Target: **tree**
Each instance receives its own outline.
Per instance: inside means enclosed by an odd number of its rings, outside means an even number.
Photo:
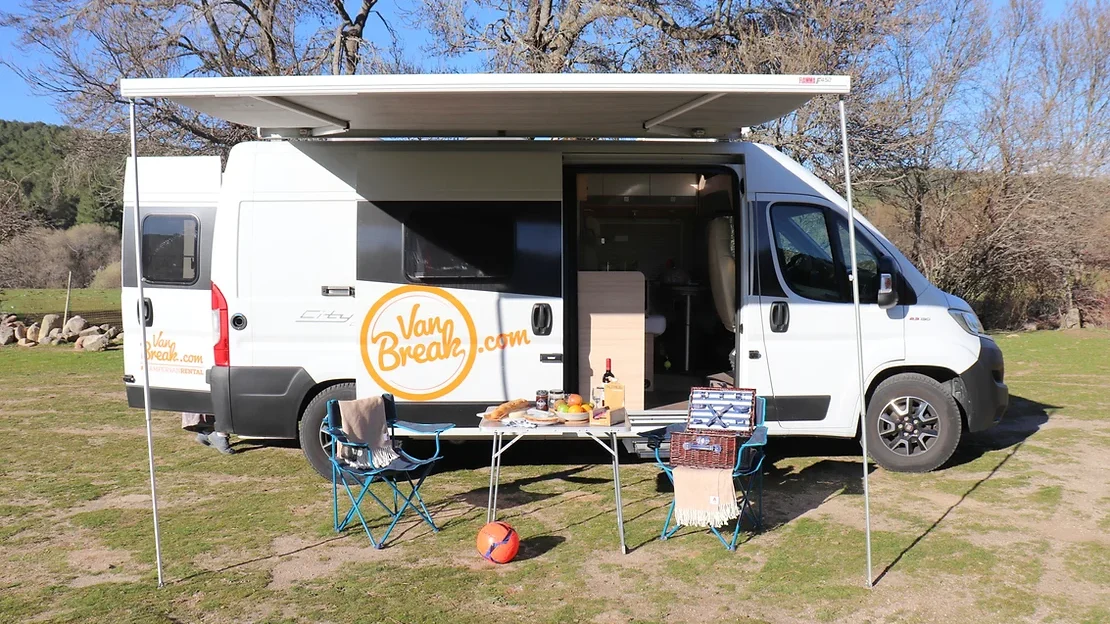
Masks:
[[[376,14],[377,0],[359,0],[353,17],[342,0],[313,0],[306,2],[280,2],[276,0],[62,0],[52,3],[27,5],[22,12],[0,12],[0,23],[19,32],[18,46],[46,59],[34,67],[7,64],[37,90],[54,96],[73,126],[123,135],[128,127],[126,103],[119,95],[118,80],[124,77],[291,75],[317,74],[341,68],[348,73],[393,71],[400,62],[362,38],[367,20]],[[253,130],[218,121],[162,100],[144,101],[137,111],[144,153],[225,153],[234,143],[251,138]]]

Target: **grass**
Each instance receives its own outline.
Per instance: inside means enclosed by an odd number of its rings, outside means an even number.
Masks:
[[[479,442],[447,447],[448,461],[426,486],[426,496],[444,530],[434,535],[415,522],[401,523],[398,538],[382,551],[369,548],[364,535],[352,530],[336,537],[331,529],[329,487],[310,470],[295,448],[239,441],[240,454],[225,457],[192,442],[174,414],[153,414],[166,588],[156,588],[143,413],[127,408],[121,385],[122,352],[80,353],[64,348],[0,349],[0,582],[0,621],[112,622],[237,621],[501,622],[922,622],[1107,621],[1109,487],[1103,458],[1110,429],[1100,388],[1110,385],[1109,332],[1083,331],[1000,335],[1015,409],[1000,428],[969,439],[948,469],[926,475],[893,474],[877,469],[871,476],[874,574],[885,573],[871,591],[863,587],[863,504],[853,443],[798,444],[776,438],[766,481],[766,531],[745,535],[736,552],[729,553],[710,535],[688,528],[664,543],[657,539],[669,499],[650,463],[628,460],[622,469],[628,555],[617,554],[609,468],[589,444],[522,442],[505,454],[500,515],[524,536],[521,554],[511,565],[493,566],[476,555],[473,540],[485,517],[488,445]],[[370,515],[379,531],[383,518]]]
[[[61,313],[65,310],[66,296],[66,289],[9,289],[0,291],[0,314],[16,314],[23,318],[35,318],[50,313]],[[114,311],[120,308],[120,289],[73,289],[70,294],[70,315],[86,312]]]

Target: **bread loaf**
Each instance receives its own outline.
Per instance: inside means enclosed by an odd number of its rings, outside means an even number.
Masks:
[[[502,404],[487,415],[487,419],[500,421],[507,417],[511,413],[528,407],[530,403],[524,399],[517,399]]]

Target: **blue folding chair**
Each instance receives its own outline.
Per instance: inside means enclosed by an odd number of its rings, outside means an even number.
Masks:
[[[767,427],[762,423],[765,410],[765,398],[757,397],[759,405],[757,426],[750,437],[738,448],[736,461],[732,474],[736,488],[740,514],[736,519],[736,525],[728,541],[716,527],[709,528],[729,551],[734,551],[744,519],[750,520],[754,530],[762,530],[762,468],[767,440]],[[687,423],[677,423],[665,427],[641,433],[640,437],[646,438],[648,447],[653,449],[657,466],[664,472],[673,486],[673,467],[661,458],[660,448],[664,442],[670,443],[671,433],[686,431]],[[659,539],[665,540],[674,535],[681,527],[676,523],[672,527],[675,505],[673,498]]]
[[[327,420],[322,432],[330,437],[329,456],[332,468],[333,500],[333,519],[336,532],[342,531],[357,517],[374,547],[380,549],[406,510],[412,509],[437,533],[439,529],[435,524],[419,492],[435,462],[440,459],[440,435],[455,425],[450,423],[424,424],[397,420],[395,398],[390,394],[383,394],[391,442],[398,457],[385,467],[361,466],[339,455],[337,446],[353,449],[367,449],[368,445],[351,441],[341,427],[341,416],[338,401],[330,400],[327,404]],[[403,450],[395,435],[397,429],[420,434],[435,434],[435,451],[431,457],[424,459],[414,458]],[[381,539],[375,539],[360,508],[362,502],[368,494],[392,518]],[[392,495],[392,505],[389,505],[371,490],[371,485],[378,482],[387,484]],[[341,522],[339,516],[339,488],[341,484],[352,505]],[[398,483],[408,482],[410,491],[407,496],[400,490]],[[357,497],[352,491],[351,484],[362,485]]]

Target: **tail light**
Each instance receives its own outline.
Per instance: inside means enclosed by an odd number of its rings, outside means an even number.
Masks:
[[[213,333],[218,336],[217,340],[214,345],[214,358],[215,366],[229,367],[229,319],[227,301],[214,282],[211,286],[211,302],[213,325]]]

